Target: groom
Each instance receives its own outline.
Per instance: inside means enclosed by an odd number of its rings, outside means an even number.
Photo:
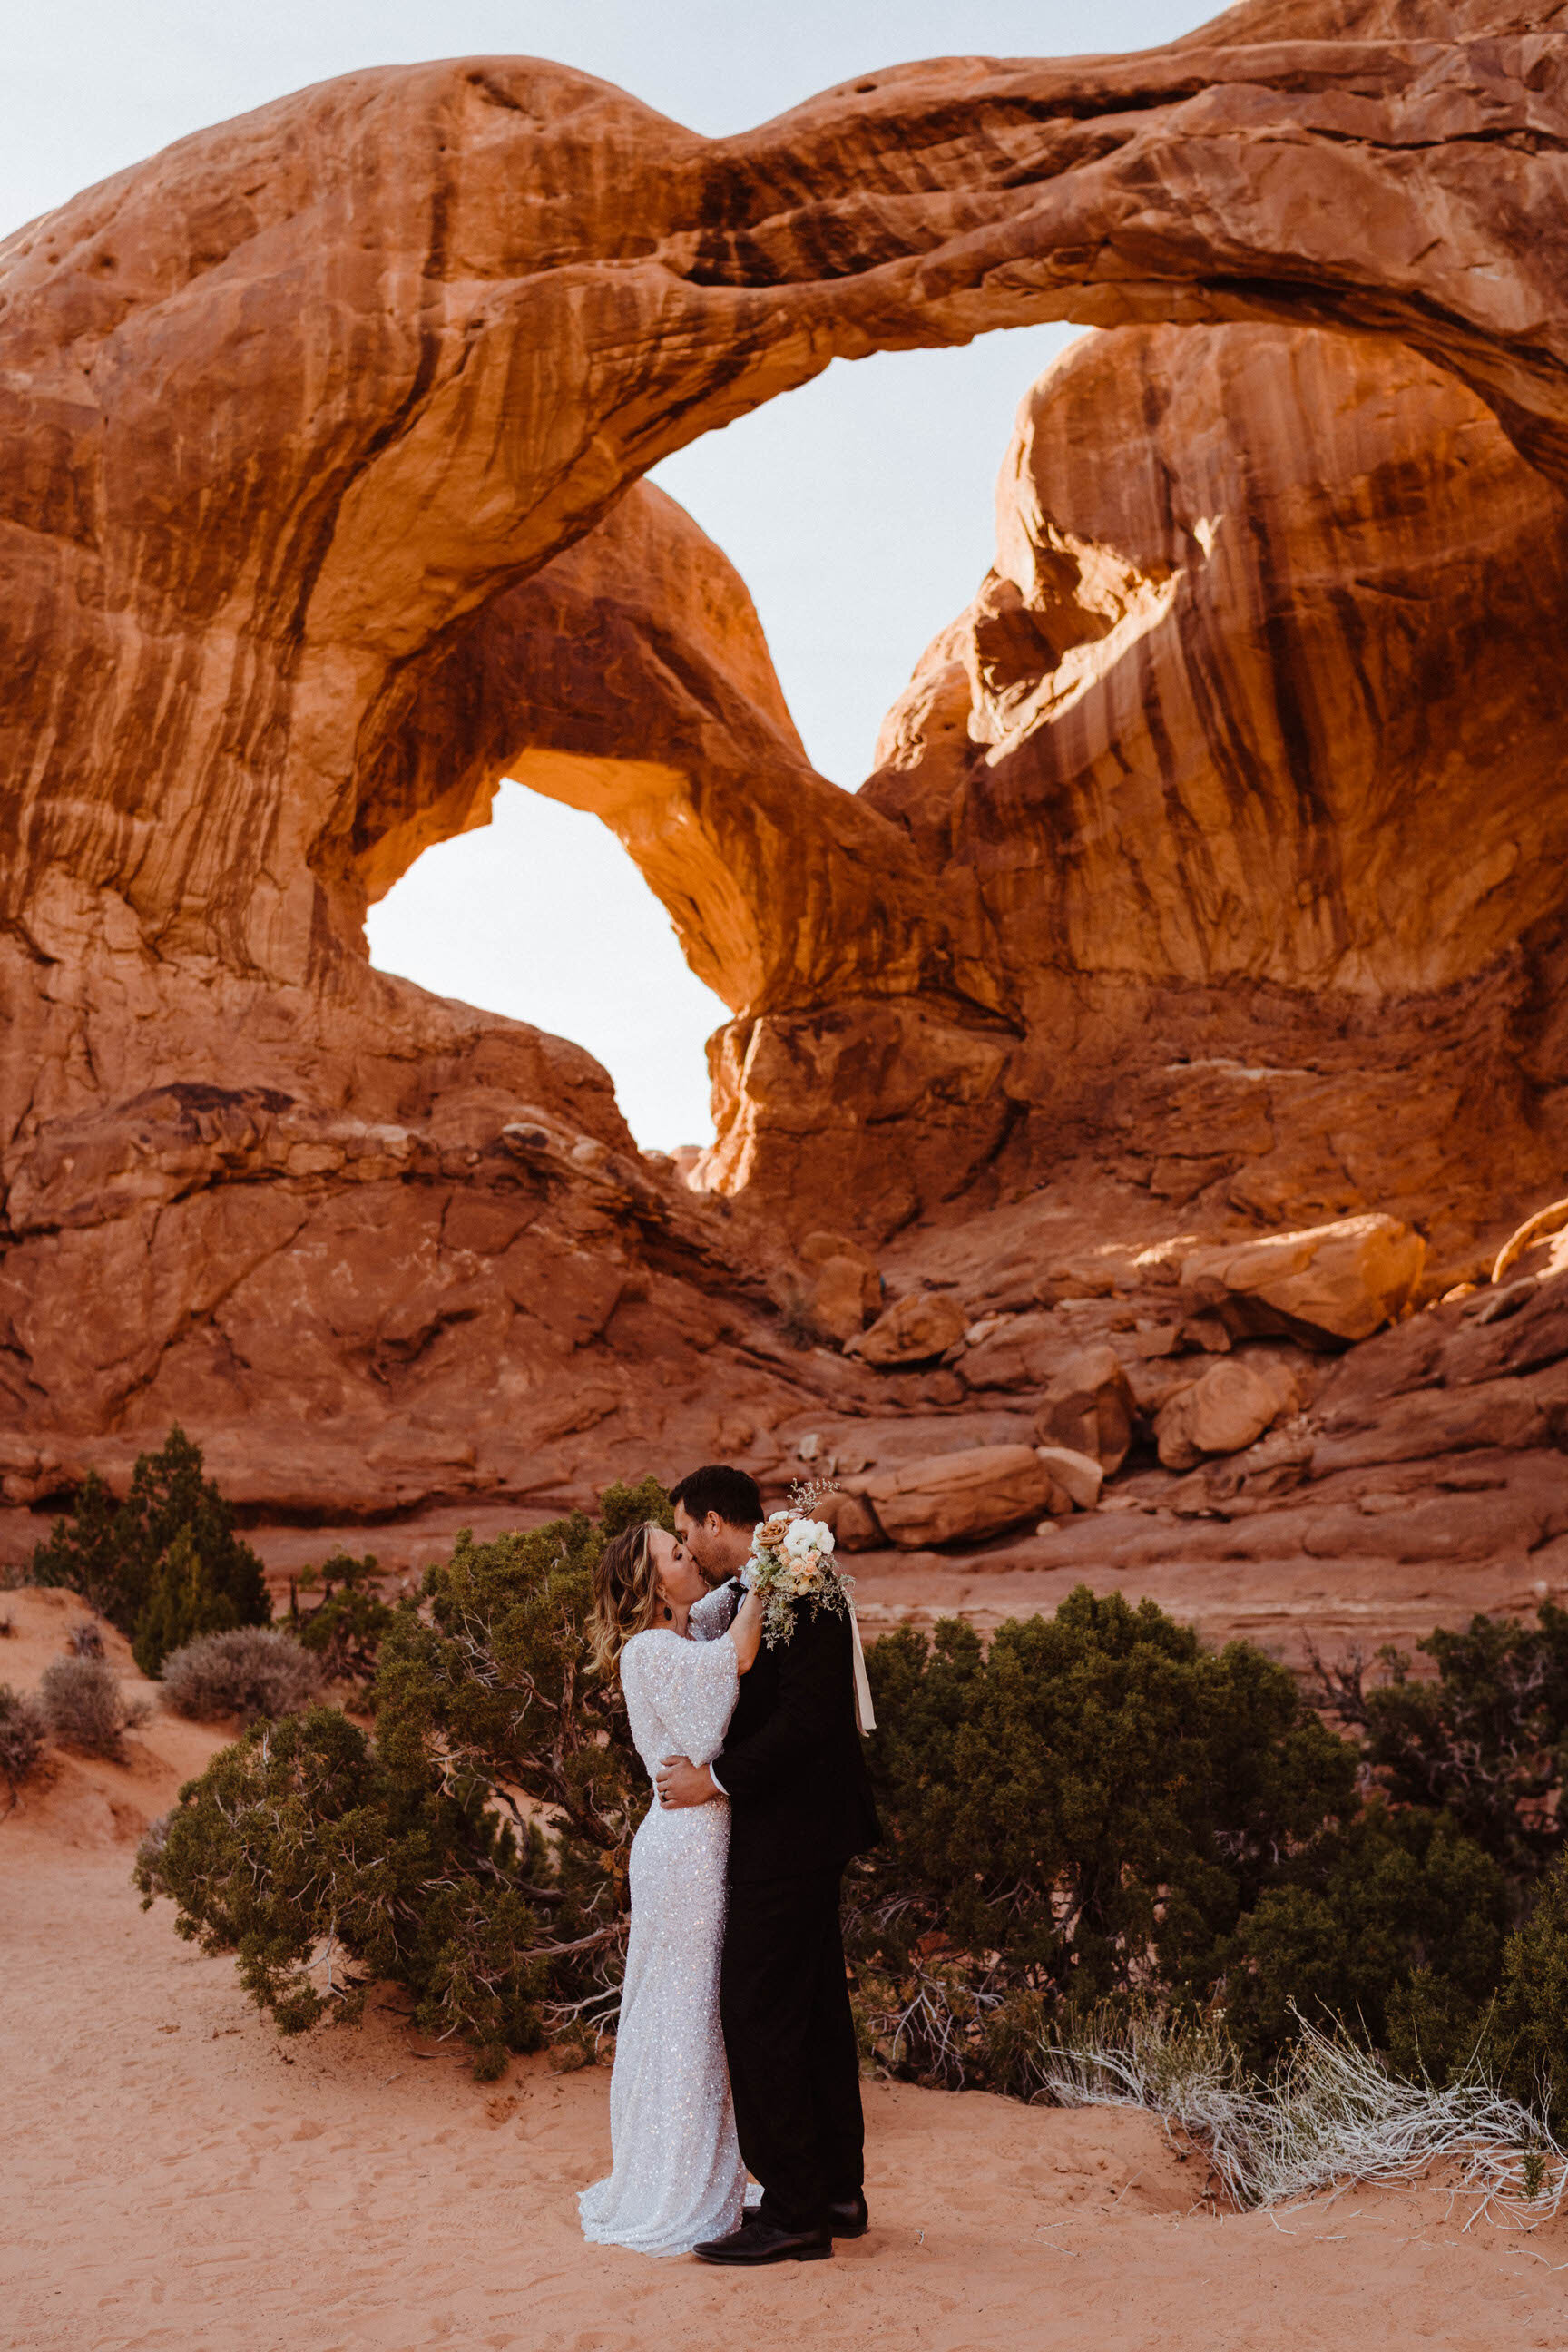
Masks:
[[[789,1641],[763,1649],[742,1684],[722,1753],[701,1768],[680,1757],[667,1759],[658,1777],[659,1803],[678,1808],[728,1798],[731,1807],[728,1914],[721,1971],[721,2011],[742,2157],[764,2190],[760,2207],[733,2234],[695,2249],[709,2263],[746,2265],[829,2257],[835,2237],[859,2237],[868,2228],[858,2055],[839,1927],[839,1881],[847,1861],[880,1835],[857,1729],[850,1627],[843,1613],[798,1606]],[[671,1490],[677,1535],[713,1592],[742,1597],[736,1578],[764,1511],[756,1482],[743,1471],[715,1464],[693,1471]]]

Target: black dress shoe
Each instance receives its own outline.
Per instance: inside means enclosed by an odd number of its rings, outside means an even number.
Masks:
[[[868,2212],[864,2194],[858,2194],[853,2199],[830,2202],[826,2210],[831,2237],[847,2239],[862,2237],[868,2230]]]
[[[693,2251],[700,2260],[713,2263],[752,2266],[788,2261],[810,2261],[830,2258],[833,2252],[832,2238],[826,2227],[805,2231],[785,2230],[753,2217],[724,2239],[698,2244]]]

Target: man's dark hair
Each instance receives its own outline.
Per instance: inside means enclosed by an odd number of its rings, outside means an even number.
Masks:
[[[709,1464],[693,1470],[670,1489],[670,1505],[682,1506],[692,1521],[702,1522],[711,1511],[731,1526],[751,1529],[764,1517],[759,1486],[750,1474],[729,1465]]]

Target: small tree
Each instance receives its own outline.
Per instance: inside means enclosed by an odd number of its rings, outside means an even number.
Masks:
[[[381,1641],[394,1621],[394,1610],[382,1600],[376,1587],[378,1562],[374,1554],[359,1559],[339,1549],[319,1568],[307,1568],[290,1587],[289,1629],[298,1642],[319,1660],[324,1678],[330,1681],[356,1680],[369,1685],[376,1675]],[[301,1610],[298,1596],[318,1592],[322,1596],[311,1606]]]
[[[135,1573],[128,1565],[128,1529],[122,1524],[122,1507],[98,1472],[89,1469],[76,1496],[70,1517],[56,1519],[49,1538],[35,1547],[30,1568],[33,1583],[69,1589],[80,1594],[89,1606],[129,1635],[143,1594],[133,1588]]]
[[[1444,2075],[1473,2050],[1486,2007],[1499,1982],[1509,1921],[1509,1887],[1502,1871],[1450,1814],[1406,1807],[1392,1812],[1378,1801],[1292,1854],[1238,1925],[1226,1971],[1227,2021],[1245,2049],[1277,2051],[1294,2035],[1297,2011],[1326,2026],[1338,2020],[1358,2028],[1405,2069]]]
[[[89,1473],[70,1517],[57,1521],[48,1540],[34,1549],[32,1580],[74,1589],[131,1639],[137,1664],[148,1675],[157,1675],[164,1654],[201,1633],[268,1622],[271,1612],[260,1560],[235,1532],[233,1510],[213,1481],[204,1478],[201,1450],[175,1424],[160,1452],[138,1456],[126,1501],[119,1506],[97,1473]]]
[[[850,1947],[862,1969],[872,2044],[904,2072],[1031,2093],[1041,2085],[1040,2048],[1098,2001],[1152,2000],[1177,2015],[1223,2015],[1242,2055],[1264,2065],[1296,2037],[1299,2013],[1341,2019],[1410,2068],[1460,2066],[1473,2051],[1500,1976],[1511,1899],[1506,1871],[1453,1814],[1437,1807],[1361,1801],[1362,1750],[1330,1732],[1306,1706],[1289,1673],[1244,1643],[1213,1653],[1156,1608],[1078,1589],[1054,1616],[999,1626],[988,1654],[966,1625],[942,1623],[931,1643],[910,1628],[879,1641],[868,1656],[879,1721],[871,1760],[888,1841],[854,1881]]]
[[[521,1841],[486,1811],[480,1789],[386,1767],[364,1734],[336,1708],[319,1706],[275,1724],[258,1727],[217,1756],[139,1853],[135,1875],[146,1904],[165,1894],[178,1904],[177,1931],[210,1953],[235,1952],[243,1986],[285,2033],[302,2032],[330,2012],[357,2019],[372,1979],[395,1980],[413,1993],[418,2023],[433,2034],[461,2031],[480,2043],[480,2073],[498,2074],[509,2050],[537,2046],[544,1968],[532,1953],[540,1934],[524,1884],[530,1867],[549,1875],[539,1833]]]
[[[1334,1669],[1313,1658],[1330,1708],[1363,1733],[1368,1765],[1392,1803],[1443,1809],[1521,1885],[1541,1874],[1562,1850],[1562,1824],[1554,1815],[1552,1792],[1561,1789],[1568,1744],[1568,1612],[1546,1601],[1533,1627],[1512,1618],[1476,1615],[1463,1631],[1437,1628],[1415,1645],[1438,1666],[1436,1680],[1412,1680],[1409,1659],[1390,1644],[1378,1654],[1388,1679],[1367,1688],[1359,1658]]]

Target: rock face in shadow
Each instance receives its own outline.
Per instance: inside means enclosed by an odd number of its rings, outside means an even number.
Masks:
[[[1405,1192],[1462,1238],[1558,1066],[1533,998],[1549,975],[1556,849],[1522,680],[1554,589],[1558,481],[1568,478],[1568,225],[1561,203],[1559,47],[1506,12],[1234,13],[1207,35],[1142,58],[897,67],[719,142],[590,79],[529,60],[469,59],[347,76],[181,142],[0,246],[0,1384],[37,1494],[58,1443],[131,1449],[174,1415],[229,1438],[228,1481],[256,1500],[317,1508],[324,1494],[371,1514],[430,1494],[579,1487],[597,1460],[665,1440],[763,1465],[773,1419],[852,1377],[836,1360],[775,1352],[774,1259],[784,1239],[890,1231],[971,1185],[1098,1153],[1147,1185],[1155,1222],[1217,1183],[1212,1237],[1360,1206],[1393,1164],[1368,1148],[1368,1073],[1392,1101]],[[656,460],[840,356],[1066,316],[1119,330],[1125,390],[1107,403],[1080,514],[1054,497],[1053,392],[1018,474],[1018,525],[978,613],[967,744],[901,716],[888,772],[858,798],[813,776],[788,721],[744,590],[686,518],[640,488]],[[577,1049],[369,969],[364,908],[428,842],[479,821],[509,769],[619,831],[736,1021],[714,1048],[721,1139],[707,1171],[717,1202],[638,1160],[603,1073]],[[1392,714],[1399,662],[1436,614],[1454,642],[1417,510],[1465,473],[1489,488],[1495,529],[1466,572],[1510,646],[1521,730],[1468,881],[1450,854],[1488,740],[1406,661],[1405,713],[1436,707],[1429,772]],[[1319,544],[1303,513],[1268,541],[1293,551],[1278,581],[1253,550],[1310,384],[1296,362],[1180,457],[1231,322],[1285,320],[1378,337],[1363,373],[1426,390],[1348,402],[1340,454],[1373,470],[1364,497],[1336,478]],[[1415,979],[1413,857],[1335,847],[1360,779],[1430,797],[1439,929]],[[1362,664],[1334,709],[1398,740],[1342,785],[1324,782],[1308,724],[1318,657]],[[1141,677],[1163,725],[1190,729],[1156,785],[1106,749]],[[1252,732],[1216,774],[1195,679],[1234,658]],[[1265,692],[1231,596],[1268,587]],[[1286,641],[1322,567],[1340,632]],[[1503,1076],[1484,1133],[1469,1123],[1478,1066]],[[1497,692],[1478,637],[1463,640],[1481,702]],[[1149,322],[1173,322],[1171,354],[1148,364]]]

